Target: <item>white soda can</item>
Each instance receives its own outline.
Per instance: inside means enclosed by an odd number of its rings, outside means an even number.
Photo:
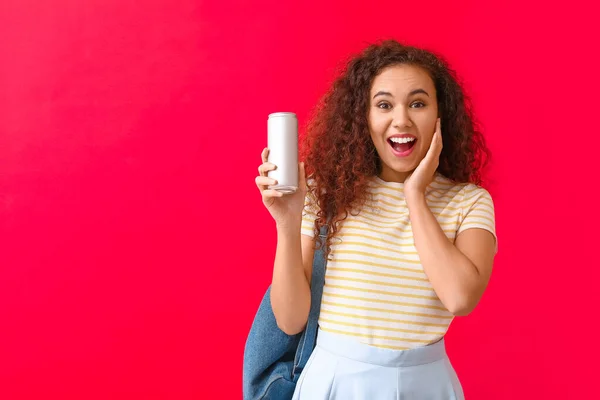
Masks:
[[[268,172],[268,176],[273,179],[277,180],[277,184],[269,186],[269,189],[273,189],[283,193],[288,194],[296,192],[298,188],[298,122],[295,113],[287,112],[269,113],[268,122],[268,145],[269,150],[268,161],[278,167],[274,170]]]

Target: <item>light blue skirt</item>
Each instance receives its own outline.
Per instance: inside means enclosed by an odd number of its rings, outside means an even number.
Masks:
[[[431,345],[402,351],[379,348],[360,343],[348,337],[319,330],[317,338],[317,344],[313,352],[300,376],[292,400],[327,400],[331,399],[344,400],[435,400],[464,399],[463,389],[447,356],[443,339]]]

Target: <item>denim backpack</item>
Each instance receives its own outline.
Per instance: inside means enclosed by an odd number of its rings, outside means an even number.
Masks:
[[[311,304],[307,324],[303,332],[295,335],[288,335],[279,329],[271,307],[270,296],[270,287],[266,292],[255,316],[245,347],[243,365],[243,400],[290,400],[293,395],[297,381],[315,346],[317,333],[317,327],[320,310],[326,265],[324,247],[315,250],[312,272],[311,285]],[[323,226],[319,232],[323,241],[327,235],[327,226]]]

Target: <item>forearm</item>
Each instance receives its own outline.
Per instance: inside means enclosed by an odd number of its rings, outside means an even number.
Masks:
[[[455,315],[464,315],[469,313],[477,303],[482,294],[480,274],[474,264],[457,248],[448,239],[427,204],[424,195],[415,195],[407,199],[415,246],[425,273],[437,295],[446,308]]]
[[[301,237],[300,227],[296,229],[282,228],[278,227],[276,252],[271,290],[271,305],[279,327],[287,334],[295,334],[303,330],[307,321],[310,308],[310,286],[304,271],[302,256]]]

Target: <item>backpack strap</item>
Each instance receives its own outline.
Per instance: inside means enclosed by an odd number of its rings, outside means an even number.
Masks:
[[[320,248],[315,250],[312,269],[311,288],[311,304],[307,324],[303,332],[296,352],[292,374],[295,383],[296,382],[308,360],[315,346],[317,334],[322,295],[323,291],[327,261],[325,257],[325,245]],[[319,235],[324,242],[327,238],[327,225],[321,227]]]

